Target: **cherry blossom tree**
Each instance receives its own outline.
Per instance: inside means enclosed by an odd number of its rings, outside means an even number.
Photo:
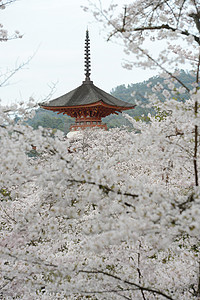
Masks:
[[[118,128],[107,131],[97,130],[79,132],[75,137],[68,139],[59,130],[54,136],[50,130],[42,128],[34,131],[26,122],[34,113],[35,102],[31,97],[27,103],[21,103],[10,106],[0,106],[0,148],[1,152],[0,175],[0,227],[1,231],[0,248],[0,290],[2,299],[170,299],[200,299],[199,248],[200,218],[199,201],[198,169],[199,153],[199,95],[198,82],[199,62],[197,40],[199,34],[195,26],[192,32],[193,37],[187,33],[186,25],[195,20],[194,15],[199,6],[193,1],[184,1],[142,2],[138,1],[126,7],[120,18],[108,19],[107,12],[103,12],[110,24],[115,26],[111,36],[122,37],[128,52],[132,52],[142,59],[142,65],[147,67],[158,66],[164,71],[169,88],[165,90],[160,84],[152,89],[162,89],[167,101],[162,102],[153,95],[149,99],[158,111],[157,116],[149,116],[149,122],[138,122],[126,115],[132,126],[131,130],[126,128]],[[195,48],[191,54],[178,49],[178,61],[189,59],[196,71],[192,90],[180,82],[179,90],[174,89],[174,80],[178,80],[177,74],[167,69],[169,61],[161,61],[162,56],[156,60],[142,48],[146,39],[153,40],[150,35],[144,39],[145,29],[133,31],[133,25],[138,26],[156,26],[161,28],[152,28],[155,39],[175,39],[175,34],[190,40],[190,46]],[[177,94],[181,95],[184,87],[188,92],[191,98],[186,101],[176,101]],[[163,27],[161,21],[167,15],[172,29]],[[169,56],[170,68],[175,61],[175,53]],[[184,33],[174,30],[175,26],[181,26]],[[123,21],[123,28],[118,26],[121,17]],[[101,17],[101,11],[96,12],[96,17]],[[130,42],[135,33],[134,45]],[[18,121],[14,119],[15,114],[20,117]],[[112,15],[114,6],[108,12]],[[144,24],[145,17],[149,24]],[[173,17],[178,22],[173,23]]]
[[[159,170],[164,173],[161,177],[165,180],[167,185],[170,182],[169,190],[174,186],[172,183],[173,172],[175,170],[176,192],[179,191],[176,197],[180,201],[183,190],[177,189],[177,183],[181,189],[188,184],[187,200],[180,203],[173,204],[177,207],[182,207],[185,212],[189,206],[194,208],[198,201],[198,196],[192,199],[190,198],[194,191],[198,191],[197,188],[191,190],[191,177],[193,177],[194,186],[199,187],[198,176],[199,170],[198,166],[199,140],[198,124],[199,94],[198,90],[199,82],[199,35],[200,31],[199,20],[199,5],[197,1],[134,1],[130,4],[125,6],[122,13],[116,17],[114,12],[118,5],[113,4],[107,9],[103,9],[101,3],[98,8],[94,3],[90,2],[90,6],[95,18],[99,21],[104,23],[105,28],[109,30],[108,36],[108,40],[117,38],[124,42],[125,51],[128,55],[132,54],[136,58],[136,62],[126,62],[125,65],[130,70],[134,64],[144,68],[153,68],[157,67],[162,71],[168,85],[167,91],[161,86],[154,86],[152,90],[158,89],[162,90],[167,101],[163,104],[153,95],[152,100],[159,110],[159,115],[155,118],[150,118],[152,125],[144,124],[139,124],[132,119],[133,126],[142,132],[147,128],[146,135],[146,140],[149,140],[147,152],[145,145],[143,147],[143,155],[148,152],[148,159],[144,160],[147,174],[149,175],[148,163],[151,162],[152,153],[156,153],[151,165],[154,172]],[[177,69],[182,63],[187,63],[194,75],[194,85],[192,90],[178,79],[177,71],[173,72],[173,69]],[[177,103],[176,99],[178,93],[182,93],[184,88],[190,95],[190,100],[183,103]],[[175,89],[174,82],[181,84],[179,90]],[[155,51],[155,42],[162,51]],[[182,170],[176,169],[177,163],[181,166]],[[159,160],[160,168],[156,163],[156,156]],[[182,209],[177,215],[183,214],[187,218]],[[160,41],[165,41],[165,48]],[[159,150],[158,152],[154,152],[152,148]],[[198,233],[196,234],[198,245]],[[157,146],[154,148],[156,140]],[[188,170],[185,174],[184,169]],[[192,218],[189,223],[192,224]],[[184,223],[182,218],[181,222]]]
[[[147,139],[158,149],[156,128],[162,133],[158,126],[159,120],[151,127],[140,125],[141,134],[118,129],[107,132],[97,131],[85,132],[73,141],[64,140],[61,133],[52,139],[49,132],[41,128],[37,132],[21,124],[10,124],[2,127],[1,135],[5,143],[1,146],[8,151],[2,155],[8,159],[1,166],[2,199],[1,206],[2,212],[1,217],[2,235],[1,244],[2,292],[4,297],[37,298],[59,298],[80,299],[86,297],[97,299],[145,298],[152,299],[163,297],[167,299],[191,299],[196,297],[198,264],[197,251],[198,222],[193,221],[193,228],[189,218],[198,220],[195,207],[190,205],[193,200],[187,202],[187,186],[176,189],[177,181],[172,183],[169,191],[162,176],[164,161],[157,172],[151,168],[155,167],[155,155],[152,151],[154,147],[147,148]],[[37,159],[29,158],[27,153],[31,151],[31,145],[36,146],[38,155]],[[160,144],[165,141],[165,130],[160,139]],[[190,265],[188,277],[183,271]],[[188,179],[186,170],[184,176]],[[164,158],[161,150],[160,157]],[[8,122],[8,116],[4,122]],[[188,240],[188,234],[192,237]],[[70,153],[66,150],[70,148]]]
[[[109,29],[108,40],[112,39],[122,40],[125,48],[125,52],[130,55],[132,53],[136,58],[138,62],[128,62],[124,64],[129,69],[136,65],[146,68],[153,68],[158,67],[166,75],[171,79],[168,83],[169,90],[173,90],[171,94],[161,86],[159,88],[163,90],[163,95],[167,98],[171,97],[178,91],[175,91],[174,80],[180,84],[180,94],[184,89],[190,94],[196,94],[199,83],[200,49],[200,9],[198,1],[194,0],[188,1],[183,0],[177,1],[150,1],[134,1],[130,4],[125,6],[122,13],[116,16],[115,9],[118,13],[118,5],[112,3],[107,9],[103,9],[102,5],[100,0],[99,7],[89,0],[91,9],[96,19],[100,22],[104,22],[104,26]],[[185,63],[187,63],[190,69],[194,74],[194,89],[191,89],[178,79],[176,68]],[[193,161],[195,177],[195,185],[199,186],[198,177],[197,155],[198,141],[198,126],[194,124],[194,140]],[[196,118],[198,113],[198,100],[196,99],[193,110]],[[160,51],[155,51],[155,43],[157,44],[157,48],[161,49]],[[162,45],[160,41],[165,41],[164,50]],[[148,42],[148,49],[145,48]],[[89,8],[83,8],[87,11]],[[157,52],[157,56],[154,55]]]
[[[169,68],[169,61],[170,59],[171,70],[174,66],[178,67],[178,61],[182,64],[188,60],[191,64],[198,65],[198,58],[200,41],[199,34],[200,30],[199,9],[199,3],[195,0],[183,0],[177,1],[173,0],[165,1],[153,1],[148,0],[144,1],[134,1],[130,4],[126,4],[119,15],[119,5],[113,3],[107,8],[102,7],[101,0],[99,6],[92,1],[88,1],[90,5],[90,10],[98,21],[103,23],[108,32],[108,40],[113,39],[122,39],[127,54],[134,53],[136,58],[134,65],[138,64],[146,68],[157,66],[166,71],[163,67]],[[163,50],[162,44],[159,41],[167,41]],[[159,51],[155,51],[155,42],[159,47]],[[170,44],[177,41],[178,46]],[[147,61],[137,62],[143,58]],[[83,8],[88,11],[88,6]],[[126,66],[131,68],[131,63]],[[150,54],[157,54],[157,57]],[[184,39],[186,44],[182,43]],[[148,49],[144,49],[147,45]]]

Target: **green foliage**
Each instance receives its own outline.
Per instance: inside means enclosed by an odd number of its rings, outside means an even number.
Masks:
[[[6,201],[11,200],[11,195],[10,191],[9,191],[5,188],[1,188],[0,191],[0,201]]]
[[[161,111],[159,107],[154,108],[156,109],[156,114],[155,118],[159,121],[162,121],[166,119],[166,118],[169,114],[169,113],[165,111]]]
[[[39,154],[36,149],[33,149],[28,152],[27,153],[28,157],[30,157],[35,158],[39,156]]]

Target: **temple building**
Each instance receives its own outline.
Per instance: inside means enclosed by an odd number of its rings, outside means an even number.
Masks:
[[[57,98],[48,102],[44,102],[40,105],[42,108],[60,113],[66,114],[71,117],[75,118],[75,124],[71,125],[70,129],[71,131],[88,128],[97,127],[107,129],[107,125],[102,123],[102,118],[107,116],[111,114],[116,114],[125,110],[133,109],[135,105],[125,102],[116,98],[97,87],[93,83],[90,79],[91,72],[90,53],[90,46],[89,33],[87,29],[86,33],[85,46],[85,79],[80,86],[64,95]]]

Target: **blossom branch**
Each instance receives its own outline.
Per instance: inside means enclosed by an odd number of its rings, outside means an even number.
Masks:
[[[124,193],[119,190],[116,191],[105,185],[99,184],[95,182],[93,182],[82,180],[68,179],[69,182],[75,183],[86,184],[98,186],[100,190],[101,190],[105,193],[108,194],[110,192],[115,193],[119,195],[126,196],[134,198],[132,199],[138,198],[138,195],[136,194],[128,193],[126,192]],[[134,206],[129,203],[125,202],[124,203],[125,205],[130,207],[135,208]]]
[[[156,289],[151,288],[142,286],[133,282],[127,281],[129,280],[124,280],[121,278],[117,276],[104,271],[97,270],[95,271],[83,270],[78,271],[81,273],[94,274],[101,274],[110,277],[126,284],[134,286],[136,289],[134,290],[137,290],[146,291],[150,293],[154,293],[158,295],[160,295],[166,298],[167,299],[171,300],[175,300],[170,296]]]
[[[0,290],[2,290],[11,282],[15,279],[15,277],[11,278],[6,277],[7,282],[1,286],[0,285]]]
[[[148,26],[133,28],[133,31],[137,32],[138,31],[147,31],[160,30],[165,29],[170,30],[174,32],[178,31],[177,30],[177,28],[172,27],[167,24],[161,24],[163,25],[155,26]],[[180,30],[180,32],[182,35],[189,36],[193,36],[194,40],[200,45],[200,38],[195,35],[192,34],[185,30],[186,31]],[[124,28],[120,29],[117,30],[120,32],[124,32]]]
[[[172,78],[176,80],[179,83],[186,89],[189,94],[190,90],[177,76],[176,76],[165,68],[157,61],[143,49],[142,48],[138,46],[138,50],[139,50],[157,66],[166,73]]]

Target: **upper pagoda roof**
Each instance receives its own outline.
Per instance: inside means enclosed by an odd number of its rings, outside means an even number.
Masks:
[[[135,107],[135,105],[118,99],[106,92],[95,86],[90,79],[90,75],[91,71],[90,66],[91,65],[90,60],[90,46],[89,33],[87,29],[86,33],[85,48],[85,81],[83,81],[82,85],[71,91],[62,96],[50,101],[41,103],[40,106],[49,109],[53,109],[53,107],[58,108],[60,107],[65,108],[90,105],[102,103],[111,106],[116,109],[118,107],[124,110],[126,109],[130,109]]]
[[[45,103],[42,103],[42,106],[49,107],[66,107],[79,106],[83,106],[96,103],[100,101],[104,102],[106,104],[116,107],[116,106],[121,107],[133,108],[135,105],[126,102],[118,99],[106,92],[95,86],[92,81],[86,80],[87,81],[83,81],[82,85],[60,97]]]

